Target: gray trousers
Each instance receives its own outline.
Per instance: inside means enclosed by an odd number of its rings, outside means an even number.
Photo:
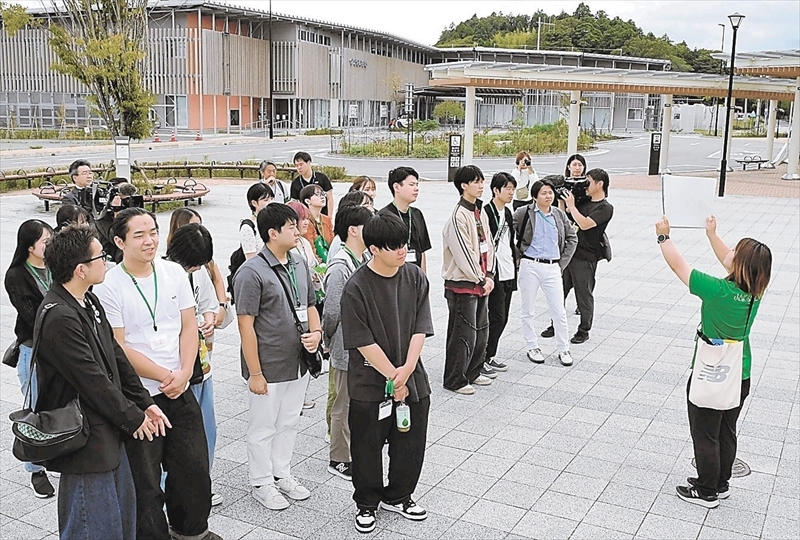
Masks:
[[[330,460],[338,462],[351,462],[350,445],[350,429],[348,419],[350,399],[348,389],[348,372],[331,367],[336,392],[331,411],[330,444]]]

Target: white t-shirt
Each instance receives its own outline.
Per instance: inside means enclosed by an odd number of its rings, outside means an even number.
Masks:
[[[274,186],[270,186],[274,194],[274,198],[275,202],[284,203],[290,200],[290,189],[288,185],[284,182],[276,178]]]
[[[258,237],[257,227],[255,225],[255,220],[252,218],[246,218],[253,223],[254,227],[251,228],[247,223],[240,222],[239,236],[242,249],[245,254],[252,253],[256,253],[263,248],[263,244]]]
[[[95,287],[94,291],[100,300],[106,312],[107,318],[112,328],[125,328],[125,345],[138,351],[156,364],[170,370],[180,369],[181,364],[179,342],[182,325],[181,320],[181,310],[195,307],[195,300],[185,270],[179,265],[172,262],[155,259],[155,272],[146,278],[136,278],[136,285],[120,264],[108,271],[103,283]],[[143,386],[153,395],[159,394],[161,381],[140,377]],[[155,311],[156,331],[151,313],[142,295]],[[156,279],[158,283],[158,300],[155,299],[155,283]]]
[[[505,226],[505,212],[499,212],[499,225],[498,230],[502,230],[503,234],[499,238],[495,253],[497,262],[497,270],[496,281],[506,281],[513,280],[515,275],[514,260],[509,238],[510,232],[509,226]]]

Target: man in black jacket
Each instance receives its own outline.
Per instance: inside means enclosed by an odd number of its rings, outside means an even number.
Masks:
[[[85,446],[75,452],[46,462],[47,469],[62,473],[58,497],[58,519],[61,538],[105,539],[110,538],[134,539],[136,532],[136,496],[130,467],[122,440],[127,436],[143,439],[164,434],[170,423],[144,388],[121,348],[116,342],[99,300],[87,289],[103,281],[105,275],[104,252],[93,230],[85,225],[71,225],[53,236],[45,252],[45,261],[52,274],[53,286],[44,298],[38,314],[34,334],[35,359],[38,363],[39,395],[36,405],[37,412],[61,408],[78,396],[89,430],[89,438]]]

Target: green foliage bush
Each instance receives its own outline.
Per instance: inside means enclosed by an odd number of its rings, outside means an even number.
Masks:
[[[343,130],[334,128],[333,129],[329,128],[319,128],[306,131],[304,134],[309,136],[318,135],[338,135],[343,133]]]
[[[109,140],[112,138],[109,131],[104,129],[94,129],[87,135],[83,129],[72,129],[61,131],[53,129],[21,129],[17,128],[13,129],[0,128],[0,139],[44,140],[55,140],[59,139],[74,140]]]

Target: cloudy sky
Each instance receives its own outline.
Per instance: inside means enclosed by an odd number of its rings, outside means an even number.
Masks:
[[[727,24],[725,50],[730,50],[732,33],[727,15],[737,11],[747,16],[740,28],[737,39],[737,51],[800,49],[800,2],[793,0],[724,1],[702,0],[666,1],[647,0],[625,1],[590,1],[586,2],[594,14],[602,9],[611,17],[618,16],[624,20],[633,19],[639,27],[658,36],[667,33],[674,42],[686,41],[691,48],[720,49],[723,29],[717,23]],[[425,44],[432,44],[437,41],[442,30],[450,24],[470,18],[474,14],[485,16],[497,11],[509,14],[532,13],[541,8],[548,13],[573,12],[580,1],[436,0],[272,0],[273,11],[388,32]],[[268,10],[269,0],[217,0],[254,9]]]

